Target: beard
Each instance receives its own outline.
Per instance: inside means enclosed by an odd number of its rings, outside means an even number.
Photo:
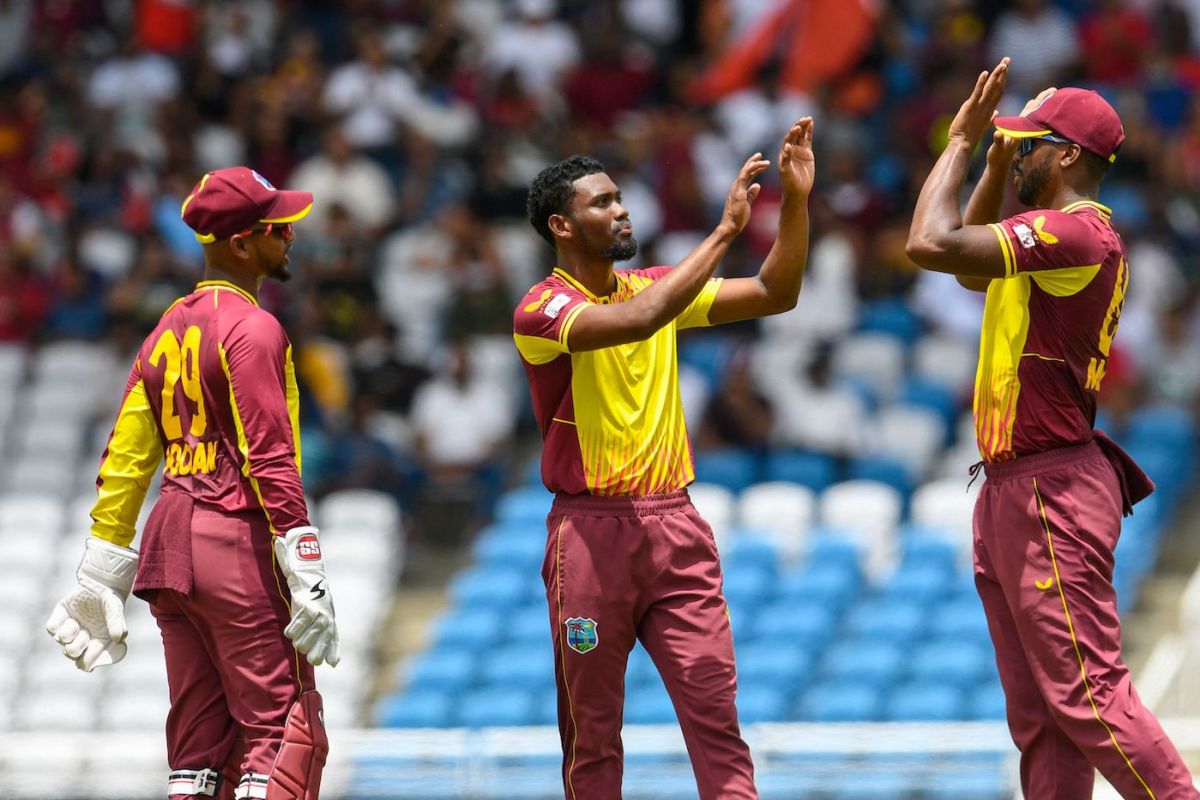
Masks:
[[[1035,207],[1038,196],[1044,191],[1049,179],[1049,167],[1047,163],[1043,162],[1032,166],[1028,172],[1022,174],[1022,179],[1018,191],[1018,200],[1027,207]]]
[[[623,240],[619,238],[601,251],[600,256],[606,259],[610,259],[616,262],[628,261],[634,257],[638,251],[638,242],[632,237]]]

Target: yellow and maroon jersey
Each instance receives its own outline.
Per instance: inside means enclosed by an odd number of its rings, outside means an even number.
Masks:
[[[568,349],[568,334],[578,314],[590,305],[626,302],[670,270],[670,266],[615,271],[617,287],[608,297],[596,297],[560,267],[530,290],[514,313],[514,338],[528,378],[535,414],[543,437],[542,478],[549,491],[569,494],[638,495],[669,493],[688,485],[695,476],[679,391],[676,352],[676,330],[708,325],[708,313],[722,280],[711,279],[694,301],[674,320],[643,341],[575,354]]]
[[[1022,213],[990,226],[998,237],[1005,259],[1006,277],[992,281],[986,294],[974,402],[974,415],[978,446],[985,461],[994,462],[1091,440],[1096,404],[1130,276],[1124,244],[1110,223],[1110,209],[1091,201],[1080,201],[1058,210],[1041,209]]]
[[[204,281],[193,292],[172,304],[143,344],[130,373],[119,413],[101,461],[97,482],[98,500],[92,511],[92,534],[126,547],[134,537],[136,520],[152,477],[164,459],[162,493],[185,492],[198,503],[232,512],[261,509],[274,533],[309,524],[302,486],[297,390],[289,341],[278,321],[243,290],[225,281]]]

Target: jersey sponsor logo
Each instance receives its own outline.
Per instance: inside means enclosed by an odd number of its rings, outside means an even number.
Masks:
[[[543,311],[546,316],[552,319],[557,318],[564,307],[570,302],[570,298],[565,294],[560,293],[553,298],[546,306]]]
[[[534,313],[541,309],[553,293],[552,289],[545,289],[540,295],[538,299],[528,305],[524,306],[523,311],[529,313]]]
[[[1046,219],[1045,215],[1040,215],[1034,219],[1034,230],[1039,240],[1043,243],[1049,245],[1056,245],[1059,241],[1058,237],[1049,231],[1044,230]]]
[[[571,617],[565,620],[564,624],[567,631],[567,643],[570,648],[578,653],[585,654],[595,649],[598,645],[597,622],[590,618]]]
[[[321,551],[318,539],[314,534],[308,533],[299,537],[296,544],[296,549],[297,555],[300,559],[310,561],[320,560],[321,556]]]
[[[199,474],[210,474],[215,471],[218,452],[216,440],[208,442],[199,442],[193,445],[185,442],[174,442],[169,445],[166,451],[164,472],[172,477]]]
[[[1044,581],[1035,579],[1035,584],[1037,588],[1043,591],[1049,590],[1053,584],[1053,577],[1047,577]]]
[[[1013,231],[1017,236],[1021,245],[1025,248],[1032,248],[1036,246],[1037,240],[1031,228],[1027,225],[1023,223],[1019,223],[1013,226]]]

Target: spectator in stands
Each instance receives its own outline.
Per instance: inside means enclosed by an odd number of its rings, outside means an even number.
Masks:
[[[832,349],[827,343],[817,346],[800,374],[775,376],[767,385],[776,415],[773,439],[783,445],[791,446],[848,459],[857,455],[863,447],[868,417],[861,398],[851,389],[836,382],[832,373]]]
[[[993,63],[1008,55],[1012,60],[1010,81],[1013,95],[1019,97],[1031,97],[1046,86],[1059,86],[1075,66],[1080,54],[1080,48],[1076,24],[1067,13],[1048,0],[1018,0],[1000,14],[994,23],[988,43],[988,58]]]
[[[749,368],[748,351],[741,350],[733,356],[708,404],[697,441],[698,448],[734,447],[764,452],[771,446],[775,414],[771,404],[755,384]]]
[[[544,107],[557,96],[560,82],[568,71],[580,61],[581,55],[577,34],[570,26],[556,19],[558,0],[515,0],[516,18],[503,25],[494,33],[483,54],[483,65],[493,74],[500,75],[509,69],[513,70],[523,89],[528,92]]]
[[[327,234],[329,211],[336,206],[345,209],[351,222],[368,235],[375,235],[386,227],[395,212],[395,194],[392,183],[385,169],[376,162],[356,150],[350,137],[342,130],[332,129],[325,134],[323,151],[298,165],[290,178],[291,185],[313,186],[314,194],[322,198],[322,203],[313,205],[314,227]]]
[[[1200,316],[1197,312],[1197,296],[1193,294],[1178,299],[1168,307],[1160,319],[1158,334],[1150,345],[1143,360],[1148,401],[1176,406],[1200,415],[1200,349],[1196,345]]]
[[[452,344],[441,373],[418,389],[414,398],[411,419],[414,432],[416,452],[424,475],[424,493],[429,504],[422,516],[425,526],[448,543],[475,529],[486,520],[502,484],[501,460],[504,444],[513,431],[514,411],[504,393],[481,377],[473,364],[470,343],[459,339]],[[471,515],[466,519],[446,519],[456,505],[470,509]],[[453,523],[466,524],[466,528],[455,531]]]
[[[362,149],[394,163],[395,156],[390,151],[401,129],[400,121],[409,113],[416,101],[416,83],[408,72],[391,64],[380,30],[363,26],[357,33],[358,60],[340,66],[330,74],[322,99],[325,109],[341,120],[341,129],[349,146]]]

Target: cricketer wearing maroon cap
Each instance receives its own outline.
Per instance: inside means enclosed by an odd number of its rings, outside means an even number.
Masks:
[[[974,514],[975,581],[985,610],[1006,698],[1009,728],[1020,753],[1023,795],[1040,800],[1083,800],[1092,796],[1095,768],[1126,798],[1200,798],[1182,758],[1135,691],[1120,651],[1120,625],[1112,574],[1122,515],[1154,489],[1152,483],[1118,446],[1093,427],[1099,393],[1130,277],[1124,244],[1110,223],[1110,210],[1097,202],[1100,182],[1125,138],[1116,112],[1097,94],[1079,89],[1044,90],[1017,117],[994,116],[1006,83],[1008,58],[982,74],[950,126],[948,144],[925,183],[917,202],[908,243],[908,255],[923,268],[955,274],[964,287],[986,292],[974,402],[975,429],[986,477]],[[962,215],[957,205],[972,153],[993,119],[996,127],[985,170]],[[1020,202],[1034,210],[999,220],[1008,176],[1013,175]]]
[[[327,748],[313,666],[339,661],[336,624],[316,528],[310,524],[302,485],[297,390],[290,343],[277,319],[257,305],[258,290],[265,276],[286,279],[292,222],[305,216],[313,203],[310,193],[278,191],[251,169],[237,167],[207,173],[184,202],[180,213],[204,245],[205,272],[195,290],[171,305],[142,345],[130,372],[118,415],[99,467],[98,494],[77,587],[56,608],[46,628],[83,671],[120,661],[125,653],[124,603],[131,590],[149,603],[163,636],[171,702],[166,724],[169,798],[316,798]],[[142,533],[139,552],[130,548],[147,488],[162,465],[162,489]]]

